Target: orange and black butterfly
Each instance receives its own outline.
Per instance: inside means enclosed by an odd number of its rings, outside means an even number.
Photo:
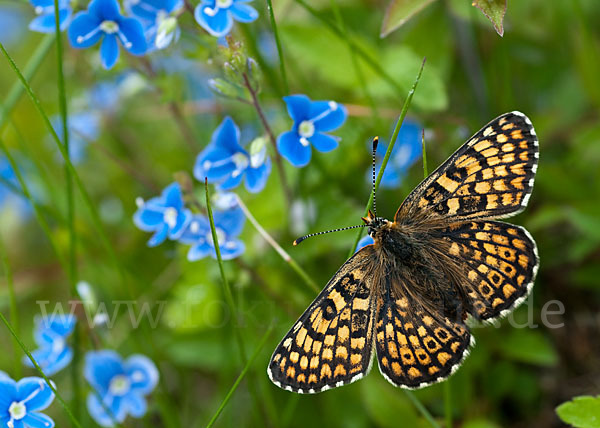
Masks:
[[[356,381],[368,373],[376,353],[380,371],[389,382],[403,388],[420,388],[443,380],[455,372],[468,354],[474,340],[465,322],[469,316],[477,320],[489,321],[506,315],[524,300],[532,288],[539,263],[535,241],[524,228],[496,220],[517,214],[524,209],[532,192],[539,155],[537,137],[530,120],[518,111],[499,116],[478,132],[410,193],[397,211],[393,223],[370,212],[363,220],[374,243],[361,249],[345,262],[276,348],[268,367],[268,376],[279,387],[299,393],[316,393]]]

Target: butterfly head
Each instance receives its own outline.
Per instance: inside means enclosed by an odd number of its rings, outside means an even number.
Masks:
[[[367,217],[361,217],[362,221],[366,224],[369,229],[368,230],[369,234],[374,240],[379,230],[390,222],[388,220],[381,217],[378,217],[369,209]]]

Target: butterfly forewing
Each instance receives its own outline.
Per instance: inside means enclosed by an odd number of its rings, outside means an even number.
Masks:
[[[367,373],[371,365],[374,322],[374,304],[372,290],[373,271],[375,267],[374,249],[372,245],[364,248],[357,253],[342,266],[277,347],[269,364],[268,373],[272,381],[282,388],[301,393],[314,393],[355,381]]]
[[[450,242],[449,253],[463,264],[467,281],[462,284],[470,300],[473,316],[478,319],[489,320],[506,314],[524,300],[532,288],[539,263],[539,259],[535,242],[524,228],[510,224],[496,221],[475,221],[459,224],[455,224],[441,231],[442,236]]]
[[[506,217],[520,212],[526,205],[532,190],[538,159],[538,140],[530,120],[520,112],[511,112],[498,117],[483,128],[464,144],[446,161],[409,194],[394,217],[396,222],[410,222],[424,217],[435,218],[445,221],[465,221],[470,219]]]

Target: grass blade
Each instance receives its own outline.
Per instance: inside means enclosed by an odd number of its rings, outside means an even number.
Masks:
[[[212,427],[226,406],[242,380],[248,371],[254,361],[266,343],[268,338],[272,332],[274,328],[274,323],[269,326],[266,332],[262,337],[254,352],[248,361],[232,386],[226,395],[221,404],[207,425],[206,428]]]
[[[272,0],[267,0],[267,7],[271,24],[272,27],[280,64],[280,71],[283,83],[285,95],[288,95],[290,91],[284,61],[283,52],[275,18],[272,4]]]
[[[407,96],[389,143],[378,174],[373,192],[371,193],[363,216],[367,216],[368,212],[372,205],[374,196],[382,179],[387,164],[392,152],[401,127],[410,105],[423,71],[426,60],[424,59],[412,87]],[[363,229],[359,229],[355,242],[350,251],[348,258],[354,253],[362,234]]]

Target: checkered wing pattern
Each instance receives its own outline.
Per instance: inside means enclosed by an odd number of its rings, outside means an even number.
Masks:
[[[497,221],[475,221],[452,225],[440,233],[450,243],[449,254],[460,261],[467,275],[467,282],[463,284],[464,292],[470,300],[470,311],[475,318],[482,320],[488,320],[506,315],[526,298],[532,288],[539,264],[539,260],[535,242],[527,231],[521,227]]]
[[[375,256],[373,246],[371,245],[360,250],[341,267],[320,294],[299,319],[277,347],[268,366],[268,375],[275,384],[281,388],[300,393],[316,393],[334,387],[350,383],[364,376],[369,371],[372,358],[372,339],[374,327],[374,302],[372,298],[372,284]]]
[[[503,115],[492,121],[479,131],[428,177],[408,196],[395,215],[395,222],[405,222],[424,217],[450,222],[481,218],[500,218],[516,214],[524,209],[531,194],[539,156],[537,137],[530,120],[521,112],[511,112]]]
[[[454,322],[426,310],[419,302],[408,295],[400,297],[394,292],[399,287],[392,287],[390,294],[382,294],[377,300],[376,348],[380,371],[388,381],[397,386],[409,389],[420,388],[443,380],[452,374],[460,365],[469,352],[469,347],[474,341],[468,329],[464,324]]]

